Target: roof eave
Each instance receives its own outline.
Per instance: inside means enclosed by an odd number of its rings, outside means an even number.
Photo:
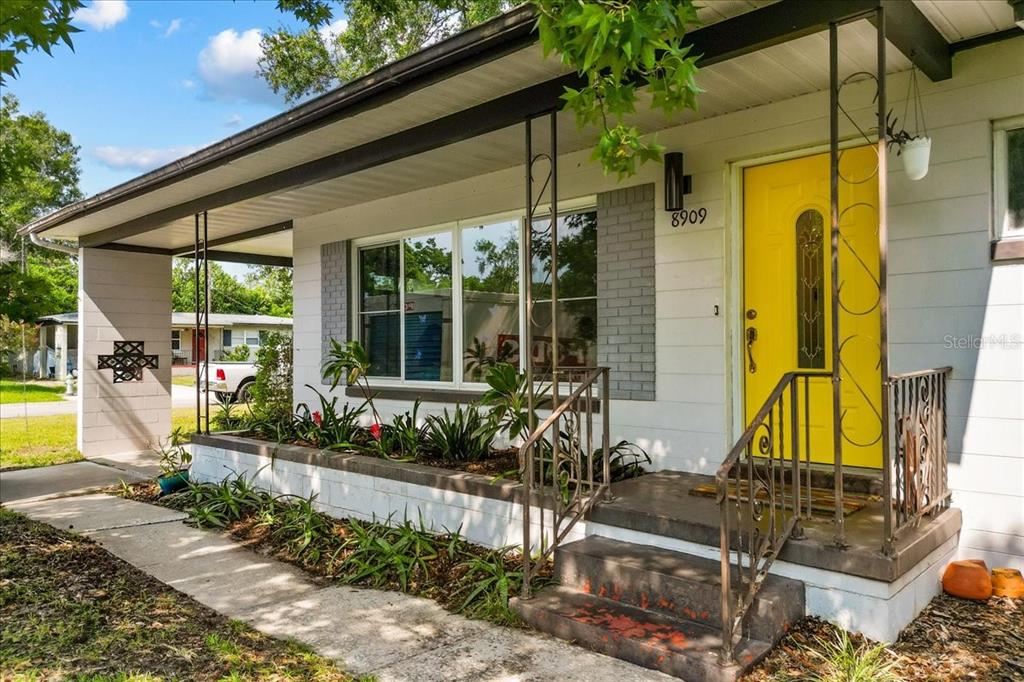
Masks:
[[[81,217],[172,183],[185,177],[209,170],[342,117],[360,105],[426,85],[466,60],[494,58],[536,41],[533,31],[536,15],[530,4],[522,4],[510,11],[385,66],[212,145],[93,196],[71,204],[20,227],[17,234],[40,233]]]

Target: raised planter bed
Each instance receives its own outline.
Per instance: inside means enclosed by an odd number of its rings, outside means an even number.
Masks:
[[[522,519],[521,486],[517,481],[496,479],[488,476],[357,454],[339,453],[297,445],[277,444],[233,434],[193,434],[191,478],[198,482],[216,482],[228,477],[244,475],[268,492],[306,497],[315,494],[317,508],[332,516],[399,523],[407,519],[437,531],[457,531],[471,541],[493,548],[522,544]],[[572,536],[583,537],[582,524]],[[539,528],[533,535],[539,542]]]

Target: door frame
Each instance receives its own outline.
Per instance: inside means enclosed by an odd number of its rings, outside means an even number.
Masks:
[[[729,394],[726,400],[726,420],[729,448],[741,436],[747,425],[745,421],[745,392],[743,351],[744,347],[743,333],[745,326],[742,319],[744,282],[743,237],[744,193],[743,172],[746,168],[821,154],[831,150],[828,141],[779,152],[757,154],[727,162],[725,172],[725,205],[727,214],[725,221],[725,263],[726,303],[725,307],[726,385]],[[841,150],[865,145],[862,137],[852,136],[839,141],[838,148]]]

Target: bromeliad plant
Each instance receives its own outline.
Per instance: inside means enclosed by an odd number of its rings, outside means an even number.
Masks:
[[[417,398],[411,412],[399,413],[394,415],[390,424],[373,424],[370,429],[371,445],[383,456],[404,461],[413,460],[422,449],[424,441],[424,427],[419,424],[418,413],[422,402]]]
[[[352,449],[360,447],[361,434],[360,417],[365,413],[366,403],[352,409],[347,403],[338,411],[338,397],[333,397],[329,400],[312,386],[306,386],[318,396],[320,410],[311,410],[307,403],[301,403],[297,406],[294,429],[297,438],[316,447],[326,449]]]
[[[424,449],[435,457],[448,461],[477,462],[485,458],[490,454],[490,447],[499,427],[475,406],[462,407],[457,405],[451,413],[445,408],[443,414],[428,416],[424,429]]]

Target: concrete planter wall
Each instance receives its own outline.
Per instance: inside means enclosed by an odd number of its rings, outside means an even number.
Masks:
[[[316,504],[320,511],[338,518],[351,518],[399,524],[407,519],[436,532],[457,531],[470,541],[493,548],[522,544],[522,521],[521,486],[515,481],[492,481],[491,477],[360,455],[334,453],[297,445],[283,445],[231,435],[197,435],[193,436],[191,477],[198,482],[216,482],[243,474],[267,492],[302,496],[317,495]],[[583,537],[582,522],[572,535],[572,540]],[[532,518],[539,518],[540,510],[535,505]],[[536,528],[531,536],[539,539],[540,529]]]
[[[456,531],[472,542],[493,548],[522,544],[522,510],[520,485],[512,481],[493,482],[489,477],[365,456],[330,453],[302,446],[282,445],[231,435],[193,435],[192,479],[201,482],[215,482],[242,474],[254,480],[260,488],[274,494],[317,495],[316,506],[324,513],[340,518],[353,518],[398,524],[408,519],[436,532]],[[951,537],[933,550],[910,571],[890,583],[778,560],[773,564],[772,573],[804,582],[807,612],[878,640],[892,641],[939,590],[940,571],[957,553],[957,537]],[[643,545],[649,545],[711,559],[718,559],[719,547],[626,529],[589,520],[576,524],[565,543],[593,534]],[[540,517],[540,507],[531,505],[532,520]],[[539,543],[540,529],[535,526],[532,535]]]

